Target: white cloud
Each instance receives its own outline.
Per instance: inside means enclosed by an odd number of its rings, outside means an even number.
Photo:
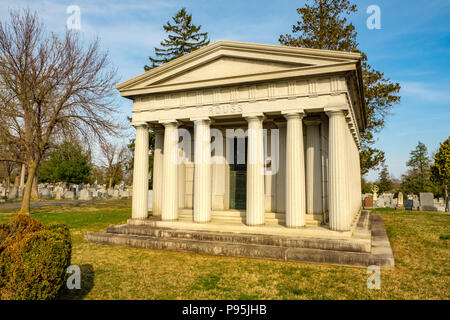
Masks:
[[[401,95],[418,99],[429,102],[434,102],[445,103],[450,101],[450,88],[444,89],[439,88],[430,84],[423,83],[419,82],[401,82]]]

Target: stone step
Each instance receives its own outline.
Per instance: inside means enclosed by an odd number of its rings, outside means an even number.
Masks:
[[[296,261],[318,263],[323,263],[366,267],[370,265],[377,265],[381,267],[393,267],[393,262],[390,258],[383,255],[374,255],[370,253],[352,252],[344,252],[336,250],[328,250],[290,247],[270,245],[247,244],[227,242],[199,240],[194,239],[166,238],[128,234],[121,234],[105,232],[101,232],[86,235],[84,240],[95,243],[118,245],[152,249],[191,252],[224,256],[258,258],[288,261]]]
[[[211,220],[213,222],[221,222],[233,224],[245,224],[245,218],[237,217],[212,217]],[[285,220],[271,219],[265,219],[265,225],[272,226],[280,225],[284,226],[285,224]],[[179,215],[178,220],[180,221],[191,222],[193,221],[192,216],[188,215],[190,216]],[[312,227],[319,226],[321,222],[315,221],[306,221],[306,226],[308,227]]]
[[[234,213],[229,215],[227,211],[226,213],[220,213],[222,214],[213,213],[211,216],[211,222],[228,222],[232,224],[241,224],[246,222],[245,218],[246,218],[245,214],[238,214]],[[274,217],[266,213],[265,220],[265,225],[285,225],[285,214],[278,214],[277,213],[278,217]],[[178,216],[178,221],[193,221],[193,216],[191,212],[188,213],[184,212],[180,212]],[[312,227],[321,225],[321,220],[313,220],[312,215],[307,215],[306,224],[307,227]]]
[[[237,217],[246,218],[246,212],[241,210],[229,210],[225,211],[211,211],[211,217]],[[265,212],[265,219],[276,219],[284,221],[286,216],[285,213]],[[316,221],[323,222],[323,214],[306,214],[306,221]],[[188,216],[186,215],[192,216],[192,210],[188,209],[183,209],[179,211],[179,215],[184,216]]]
[[[329,250],[349,251],[356,252],[370,252],[371,242],[365,239],[329,239],[294,236],[269,235],[259,234],[250,234],[197,230],[189,230],[154,227],[142,225],[136,225],[124,224],[122,225],[108,227],[106,232],[114,234],[123,234],[164,238],[171,238],[195,240],[206,241],[214,241],[232,243],[267,245],[288,247],[307,248]]]

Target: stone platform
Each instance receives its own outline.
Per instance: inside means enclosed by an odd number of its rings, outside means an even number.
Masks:
[[[323,226],[308,228],[290,229],[280,226],[270,226],[250,227],[242,225],[219,222],[204,224],[195,224],[191,222],[181,221],[166,222],[154,217],[144,220],[129,220],[127,224],[112,226],[105,231],[84,236],[86,241],[94,243],[118,245],[143,248],[193,252],[216,255],[318,263],[322,263],[364,267],[371,265],[377,265],[383,268],[394,268],[394,259],[381,216],[377,214],[372,214],[368,211],[362,211],[355,222],[352,231],[340,233],[332,231]]]

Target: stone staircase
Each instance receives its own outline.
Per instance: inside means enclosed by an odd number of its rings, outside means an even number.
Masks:
[[[369,213],[361,214],[355,230],[359,232],[360,236],[339,239],[266,234],[226,232],[203,230],[193,230],[158,226],[158,219],[154,218],[145,220],[145,225],[127,224],[108,227],[106,231],[86,235],[84,239],[88,242],[144,248],[191,252],[223,256],[258,258],[288,261],[297,261],[358,266],[378,265],[384,268],[393,268],[394,261],[387,236],[382,234],[384,226],[380,217],[373,220]],[[370,235],[374,224],[376,229],[378,238],[374,242]],[[372,219],[376,224],[371,223]],[[235,216],[239,219],[240,215]]]
[[[243,210],[228,210],[226,211],[211,211],[211,222],[220,222],[232,224],[245,224],[246,220],[246,212]],[[265,212],[265,225],[270,226],[274,226],[278,225],[285,226],[285,213]],[[323,220],[323,215],[321,214],[311,215],[313,214],[306,214],[306,227],[316,227],[322,224]],[[191,209],[180,209],[178,217],[178,221],[193,222],[193,213]]]

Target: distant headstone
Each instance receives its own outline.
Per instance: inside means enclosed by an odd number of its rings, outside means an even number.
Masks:
[[[18,190],[14,187],[10,189],[8,196],[8,200],[15,200],[17,198],[18,194]]]
[[[401,192],[398,193],[397,204],[396,209],[399,210],[405,210],[403,195],[403,193]]]
[[[392,193],[383,193],[383,194],[379,196],[377,202],[376,207],[381,208],[392,207],[393,195]]]
[[[407,200],[404,200],[404,209],[407,210],[412,210],[413,208],[413,200],[409,199],[405,199]]]
[[[376,201],[378,200],[378,194],[377,194],[379,190],[379,187],[376,185],[372,185],[372,188],[371,189],[373,193],[373,200]]]
[[[390,207],[391,209],[395,209],[397,206],[398,200],[397,198],[393,198],[391,202],[391,206]]]
[[[364,204],[365,208],[373,208],[373,203],[374,205],[373,198],[374,197],[369,196],[364,199]]]
[[[119,195],[119,190],[118,189],[114,189],[112,196],[112,197],[117,199],[118,197],[119,199],[120,193]]]
[[[127,199],[130,197],[129,191],[125,190],[121,190],[120,193],[120,198]]]
[[[63,190],[62,187],[58,186],[57,188],[56,186],[56,191],[55,200],[61,200]]]
[[[434,197],[433,193],[420,193],[419,197],[420,199],[420,206],[419,210],[422,211],[437,211],[437,210],[434,205]]]
[[[51,197],[50,191],[46,188],[42,188],[40,193],[41,199],[50,199]]]
[[[64,199],[75,199],[75,195],[73,191],[68,191],[64,192],[64,196],[63,194]]]
[[[79,200],[92,200],[92,196],[91,196],[89,191],[86,189],[82,189],[80,192],[79,196]]]
[[[420,202],[418,200],[414,199],[412,200],[413,202],[413,206],[412,210],[417,211],[419,210]]]
[[[107,195],[107,191],[105,189],[101,188],[98,190],[98,197],[105,197],[106,199]]]
[[[22,185],[22,187],[19,187],[18,192],[18,196],[19,198],[23,198],[24,190],[25,189]]]

